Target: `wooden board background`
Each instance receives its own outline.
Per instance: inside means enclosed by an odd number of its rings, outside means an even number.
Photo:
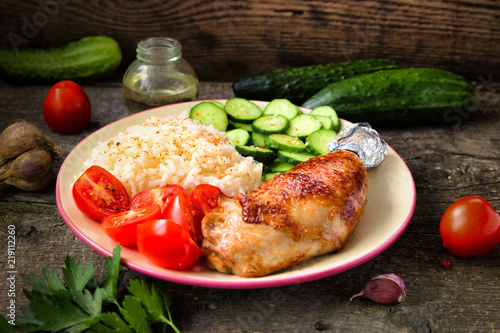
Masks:
[[[243,1],[217,0],[143,0],[91,0],[1,0],[0,5],[0,45],[20,47],[56,47],[88,35],[104,34],[117,39],[123,51],[123,62],[116,75],[117,79],[134,59],[136,44],[142,39],[153,36],[170,36],[182,42],[185,57],[195,68],[201,81],[233,81],[245,75],[272,69],[372,58],[390,58],[407,66],[424,67],[435,67],[456,72],[474,80],[498,74],[500,65],[500,2],[492,0],[476,0],[434,1],[430,0],[372,1],[257,0]]]
[[[233,0],[0,0],[0,47],[56,47],[86,36],[102,34],[115,38],[121,46],[124,58],[121,67],[110,80],[85,87],[93,103],[93,119],[87,130],[71,135],[56,134],[45,125],[40,109],[49,86],[16,86],[0,83],[0,130],[17,119],[28,119],[51,135],[67,154],[76,144],[93,131],[126,115],[120,100],[120,80],[124,70],[134,60],[137,41],[152,36],[171,36],[183,44],[185,57],[195,68],[201,81],[200,99],[233,98],[230,83],[242,76],[266,70],[360,59],[389,58],[408,66],[441,68],[455,72],[481,84],[478,94],[480,105],[476,114],[463,113],[455,122],[438,127],[419,127],[411,129],[382,129],[380,134],[401,156],[413,174],[417,190],[417,207],[408,229],[388,250],[367,263],[332,277],[297,285],[255,290],[224,290],[187,286],[154,279],[129,270],[127,278],[142,278],[159,284],[173,302],[173,319],[184,332],[317,332],[316,323],[323,322],[327,332],[498,332],[500,328],[499,256],[500,247],[481,257],[471,259],[453,257],[442,247],[439,231],[439,221],[445,209],[456,199],[466,195],[482,195],[499,211],[499,138],[498,133],[500,97],[500,0],[403,0],[399,1]],[[0,242],[5,249],[5,234],[8,225],[16,225],[16,259],[18,272],[40,274],[42,267],[60,271],[65,255],[71,255],[87,264],[91,261],[99,267],[98,274],[102,273],[104,258],[77,238],[58,215],[53,185],[42,192],[27,193],[6,185],[0,186]],[[388,307],[361,300],[348,302],[371,275],[395,272],[405,279],[408,289],[407,299],[399,305]],[[0,258],[0,266],[4,268],[0,276],[0,314],[5,315],[7,306],[6,252]],[[17,274],[17,315],[27,302],[21,291],[26,286]],[[451,261],[451,268],[446,270],[440,264],[444,258]]]

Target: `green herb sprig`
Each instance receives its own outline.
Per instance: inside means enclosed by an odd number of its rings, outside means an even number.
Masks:
[[[165,332],[169,325],[175,332],[181,333],[173,322],[170,311],[170,301],[162,291],[154,285],[149,285],[143,280],[130,280],[127,289],[130,294],[125,295],[121,303],[117,299],[117,290],[119,282],[123,276],[120,266],[120,258],[121,248],[118,244],[113,252],[113,256],[106,258],[107,267],[104,273],[104,279],[98,280],[92,277],[96,269],[91,262],[84,268],[82,263],[69,256],[65,257],[65,265],[62,269],[64,283],[60,281],[57,272],[42,268],[42,276],[34,274],[29,275],[21,274],[21,278],[32,287],[32,291],[22,290],[30,302],[28,307],[21,307],[23,315],[16,318],[16,327],[25,332],[87,332],[104,333],[113,332],[134,333]]]

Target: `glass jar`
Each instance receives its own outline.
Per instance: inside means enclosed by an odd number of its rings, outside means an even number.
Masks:
[[[122,95],[125,107],[129,113],[134,113],[159,106],[187,101],[197,100],[199,91],[199,83],[195,72],[191,65],[182,57],[182,46],[177,40],[170,38],[156,37],[143,40],[137,44],[137,58],[128,68],[123,77],[122,91]]]

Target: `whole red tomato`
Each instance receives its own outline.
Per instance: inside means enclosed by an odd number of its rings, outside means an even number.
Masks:
[[[451,254],[461,257],[472,257],[484,254],[496,248],[500,243],[500,216],[485,199],[477,196],[467,196],[456,201],[446,210],[441,220],[440,227],[440,232],[444,246]]]
[[[43,116],[47,125],[55,131],[62,133],[72,133],[83,129],[89,124],[91,117],[91,103],[85,91],[77,84],[71,81],[65,80],[57,83],[51,87],[45,99],[43,106]]]

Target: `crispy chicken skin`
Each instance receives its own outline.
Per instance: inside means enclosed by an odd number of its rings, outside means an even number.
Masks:
[[[221,196],[218,210],[206,215],[202,222],[203,241],[202,250],[207,259],[208,265],[219,272],[230,273],[245,277],[256,277],[263,276],[279,271],[313,257],[341,249],[358,224],[366,205],[367,183],[367,172],[360,158],[354,153],[344,150],[339,150],[314,158],[300,164],[286,173],[276,176],[255,189],[247,195],[239,194],[231,198]]]

